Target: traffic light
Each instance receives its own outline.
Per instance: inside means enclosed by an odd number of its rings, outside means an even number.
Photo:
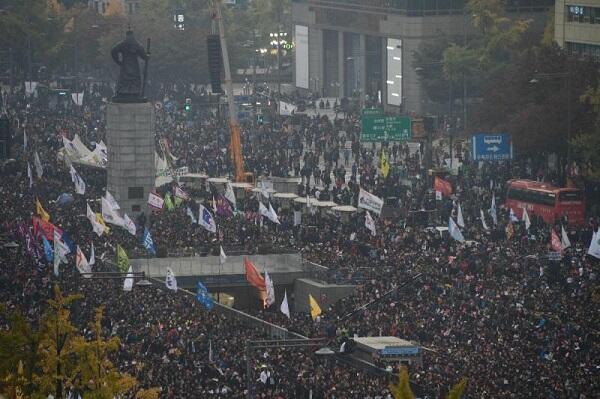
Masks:
[[[222,58],[220,39],[218,35],[211,35],[213,34],[207,36],[207,46],[208,64],[211,83],[212,91],[214,93],[222,93],[221,82]]]
[[[190,112],[192,107],[192,103],[190,98],[186,98],[184,108],[185,112],[188,113]]]

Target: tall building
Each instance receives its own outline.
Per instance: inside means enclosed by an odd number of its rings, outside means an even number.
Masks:
[[[296,87],[329,96],[341,97],[356,94],[380,99],[388,111],[405,113],[414,112],[421,114],[432,111],[433,104],[428,101],[420,85],[414,62],[414,53],[426,41],[442,34],[451,37],[463,37],[473,30],[470,17],[465,12],[465,0],[293,0],[292,11],[295,28],[296,59],[295,64],[295,81]],[[548,10],[554,5],[554,0],[508,0],[507,10],[515,17],[531,18],[535,29],[543,29]]]
[[[557,0],[555,7],[555,40],[559,45],[567,50],[570,54],[595,58],[600,60],[600,0]]]

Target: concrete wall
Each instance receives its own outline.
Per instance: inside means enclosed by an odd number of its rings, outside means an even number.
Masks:
[[[154,156],[155,152],[154,131],[154,107],[149,103],[122,104],[118,103],[109,103],[107,109],[107,142],[108,160],[107,173],[108,189],[118,202],[123,212],[131,216],[147,211],[147,201],[150,190],[154,187],[155,175],[155,163]],[[129,198],[129,189],[133,187],[142,187],[142,194],[140,198]],[[134,211],[134,207],[139,207],[139,211]]]
[[[309,312],[310,310],[308,295],[312,295],[319,304],[323,312],[331,305],[344,298],[353,294],[356,287],[353,285],[344,285],[322,284],[309,279],[297,279],[294,283],[295,311],[300,312]]]

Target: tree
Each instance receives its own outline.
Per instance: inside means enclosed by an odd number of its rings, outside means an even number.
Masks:
[[[571,144],[576,158],[579,162],[581,170],[581,175],[589,180],[596,182],[600,182],[600,87],[592,88],[590,86],[580,98],[581,102],[589,107],[596,117],[594,125],[590,127],[590,131],[578,135],[571,140]]]
[[[465,391],[467,387],[467,382],[468,382],[467,378],[462,378],[459,383],[453,386],[446,397],[446,399],[461,399],[461,398]]]
[[[394,398],[395,399],[415,399],[415,396],[410,387],[408,371],[406,366],[401,366],[397,384],[391,383],[389,385],[389,389]]]

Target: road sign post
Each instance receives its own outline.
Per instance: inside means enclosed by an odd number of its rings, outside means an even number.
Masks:
[[[409,117],[395,116],[384,116],[380,109],[363,109],[362,121],[361,142],[367,142],[390,141],[406,141],[412,138],[411,120]]]
[[[513,145],[511,135],[507,133],[479,133],[472,136],[472,151],[473,159],[477,161],[500,161],[513,159]]]

